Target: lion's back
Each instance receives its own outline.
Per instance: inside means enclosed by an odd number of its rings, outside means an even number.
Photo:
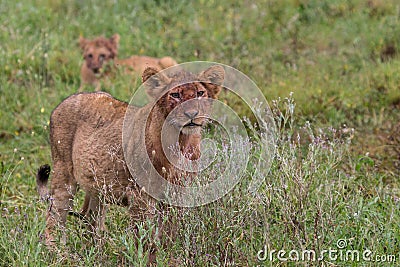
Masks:
[[[95,93],[82,93],[71,95],[59,104],[52,112],[50,120],[50,141],[52,149],[53,161],[57,161],[60,160],[66,162],[71,161],[73,144],[79,129],[83,127],[90,127],[95,129],[105,125],[110,125],[114,123],[124,116],[127,107],[127,103],[117,100],[107,93],[101,92],[97,92]]]

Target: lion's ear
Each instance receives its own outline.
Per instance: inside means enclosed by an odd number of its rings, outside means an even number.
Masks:
[[[115,34],[109,39],[111,43],[116,47],[114,48],[118,48],[119,45],[120,35],[116,33],[117,34]]]
[[[151,67],[147,67],[142,74],[142,83],[144,83],[152,76],[158,73],[160,71],[155,68]]]
[[[224,80],[225,72],[223,67],[219,65],[216,65],[209,68],[202,72],[199,76],[200,81],[206,81],[214,83],[218,85],[220,85],[222,84]]]
[[[225,71],[223,67],[219,65],[216,65],[209,68],[204,71],[199,75],[199,79],[206,88],[208,90],[210,97],[216,99],[222,87],[222,83],[224,82],[225,75]]]
[[[79,46],[83,51],[85,47],[88,42],[89,41],[85,38],[81,36],[79,38]]]
[[[158,99],[164,91],[169,83],[170,83],[170,78],[169,78],[164,74],[157,69],[153,67],[147,67],[144,71],[142,75],[142,81],[146,89],[146,93],[152,98],[154,99]]]

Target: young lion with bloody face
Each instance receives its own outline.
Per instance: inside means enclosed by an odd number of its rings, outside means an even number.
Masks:
[[[50,139],[53,168],[50,191],[47,187],[50,171],[50,165],[44,165],[39,168],[37,175],[38,191],[43,199],[48,199],[51,203],[47,214],[45,235],[47,244],[51,246],[55,242],[54,230],[59,227],[64,228],[68,212],[72,210],[73,200],[79,186],[86,194],[82,214],[94,231],[104,228],[105,204],[110,203],[129,207],[133,222],[140,222],[156,215],[156,201],[146,193],[146,188],[140,187],[136,182],[137,177],[133,177],[128,168],[124,152],[133,155],[131,164],[141,165],[145,157],[149,157],[156,171],[167,180],[175,184],[180,184],[180,169],[171,164],[162,148],[161,137],[163,126],[167,125],[171,134],[178,136],[178,145],[183,156],[196,161],[200,156],[201,129],[207,122],[206,115],[211,105],[200,100],[217,99],[225,74],[224,67],[215,65],[198,74],[193,74],[180,69],[176,74],[166,75],[153,68],[147,68],[142,75],[143,82],[147,82],[147,93],[154,101],[142,107],[135,107],[114,98],[110,95],[102,92],[74,94],[66,99],[53,110],[50,121]],[[131,113],[130,121],[128,142],[123,142],[122,137],[125,116],[129,108]],[[143,142],[146,149],[139,150]],[[190,100],[194,104],[186,105]],[[142,114],[149,114],[148,119]],[[146,176],[138,177],[143,180]],[[146,129],[144,136],[142,129]]]

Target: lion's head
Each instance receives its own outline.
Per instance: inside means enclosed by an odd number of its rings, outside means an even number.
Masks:
[[[87,68],[91,70],[95,74],[100,74],[104,65],[108,62],[116,58],[117,54],[119,41],[120,37],[118,34],[114,34],[111,38],[100,37],[90,40],[83,38],[85,37],[80,37],[79,41],[79,45],[83,53],[83,57],[85,61]]]
[[[216,99],[221,89],[221,86],[224,80],[225,70],[220,66],[216,65],[209,68],[197,75],[183,70],[169,77],[156,69],[150,67],[145,70],[142,77],[147,89],[147,94],[156,101],[156,106],[168,124],[172,126],[183,134],[188,135],[200,133],[201,129],[206,122],[211,105],[212,99]]]

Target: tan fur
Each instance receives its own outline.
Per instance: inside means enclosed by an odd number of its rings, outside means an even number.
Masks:
[[[120,37],[118,34],[114,34],[111,38],[99,37],[90,40],[80,37],[79,44],[83,54],[84,61],[81,67],[81,85],[79,91],[82,91],[85,85],[90,85],[95,87],[96,91],[99,91],[101,87],[101,79],[107,76],[117,68],[123,68],[124,72],[130,73],[134,72],[140,74],[148,67],[154,67],[160,69],[164,69],[178,64],[173,58],[169,57],[156,58],[152,57],[135,55],[125,59],[118,59],[117,56]]]
[[[179,147],[188,159],[198,159],[200,155],[201,128],[206,122],[203,114],[211,107],[202,105],[186,107],[180,103],[200,97],[216,99],[221,87],[211,83],[221,84],[224,78],[224,69],[219,66],[214,66],[197,75],[182,71],[172,77],[160,74],[153,76],[159,71],[150,67],[143,72],[143,81],[147,81],[147,92],[151,97],[162,96],[153,107],[153,102],[141,108],[129,106],[104,92],[74,94],[69,97],[56,107],[52,113],[50,123],[50,139],[53,167],[50,194],[46,188],[47,177],[48,171],[45,167],[38,174],[38,189],[43,198],[50,196],[51,204],[47,217],[45,236],[47,245],[54,242],[53,232],[56,226],[63,228],[66,222],[67,211],[72,209],[72,202],[78,186],[86,192],[83,214],[91,223],[94,229],[104,229],[104,203],[111,203],[129,206],[133,220],[138,221],[153,217],[156,212],[155,200],[150,197],[134,182],[124,159],[122,139],[123,121],[128,108],[133,113],[132,124],[127,124],[132,134],[125,148],[134,159],[134,164],[141,164],[147,152],[156,170],[167,179],[174,183],[180,183],[179,171],[169,163],[161,147],[161,130],[164,122],[179,135]],[[175,107],[179,110],[174,120],[166,121],[167,116]],[[195,126],[178,128],[192,121],[200,126]],[[204,82],[184,83],[195,77]],[[145,152],[138,150],[142,141],[146,146]],[[146,112],[150,112],[148,122],[143,116]],[[146,127],[146,137],[140,133]]]

